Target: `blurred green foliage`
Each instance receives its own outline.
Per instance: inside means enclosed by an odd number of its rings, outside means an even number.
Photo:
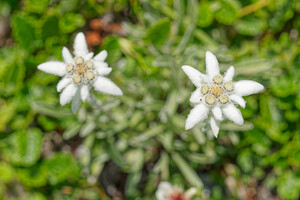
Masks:
[[[163,179],[185,187],[199,187],[198,196],[202,198],[217,199],[255,199],[263,195],[267,198],[299,199],[300,195],[300,65],[299,33],[300,29],[300,2],[296,0],[214,0],[210,1],[194,0],[112,0],[108,1],[80,0],[5,0],[0,2],[0,17],[9,19],[10,28],[6,37],[7,43],[0,49],[0,199],[109,199],[104,190],[108,186],[104,182],[108,163],[113,162],[119,172],[126,175],[121,180],[124,184],[119,189],[127,199],[153,199],[157,184]],[[113,68],[110,78],[122,88],[124,96],[120,98],[97,94],[93,104],[83,104],[76,116],[72,114],[70,106],[60,107],[56,87],[59,78],[36,70],[37,65],[49,60],[62,60],[61,51],[63,46],[71,47],[75,34],[80,31],[88,32],[90,19],[111,16],[114,23],[121,23],[126,36],[115,34],[107,36],[101,46],[89,46],[95,53],[105,48],[109,55],[107,61]],[[184,130],[185,119],[190,110],[189,97],[194,88],[180,68],[184,63],[205,71],[204,56],[206,50],[214,51],[220,62],[220,67],[223,72],[232,64],[236,69],[235,80],[248,79],[262,83],[266,89],[263,94],[246,97],[247,107],[242,112],[246,122],[240,128],[227,121],[222,123],[220,136],[216,140],[205,122],[189,132]],[[109,180],[119,180],[116,172]]]

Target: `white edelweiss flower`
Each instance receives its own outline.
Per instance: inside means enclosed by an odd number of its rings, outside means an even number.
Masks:
[[[74,53],[75,57],[73,57],[67,48],[63,46],[62,53],[64,62],[56,61],[51,61],[40,64],[38,67],[39,70],[62,77],[62,78],[57,85],[57,91],[61,92],[60,97],[60,104],[63,106],[69,103],[77,92],[80,92],[81,101],[85,102],[90,95],[91,88],[93,88],[97,91],[105,94],[116,95],[123,95],[121,89],[114,83],[109,79],[104,76],[109,74],[112,70],[105,61],[108,53],[104,50],[102,51],[93,58],[94,53],[88,51],[86,40],[84,34],[80,32],[76,35],[74,43]]]
[[[220,126],[220,122],[227,118],[238,125],[242,125],[244,121],[240,110],[236,108],[234,104],[240,105],[244,109],[247,102],[241,97],[261,92],[264,88],[264,86],[254,81],[245,80],[233,82],[234,71],[234,67],[230,66],[223,76],[219,73],[219,64],[217,58],[211,52],[207,51],[206,54],[206,75],[191,67],[186,65],[182,66],[182,68],[191,81],[197,88],[192,94],[190,98],[190,102],[194,107],[189,114],[185,126],[186,130],[193,128],[197,124],[209,117],[210,126],[216,138],[218,135]],[[211,111],[211,115],[209,111]]]
[[[163,181],[165,182],[160,182],[160,183],[156,192],[156,196],[157,200],[189,200],[195,195],[197,191],[196,188],[191,188],[184,193],[182,188],[177,186],[172,186],[169,182]]]

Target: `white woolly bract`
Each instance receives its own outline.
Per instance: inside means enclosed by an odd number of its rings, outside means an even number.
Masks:
[[[232,82],[235,71],[233,66],[229,67],[222,78],[219,71],[219,64],[215,55],[208,51],[207,50],[205,59],[206,65],[206,74],[203,74],[192,67],[187,65],[181,67],[191,81],[197,88],[190,96],[190,101],[193,106],[195,106],[190,112],[187,118],[185,126],[186,130],[193,128],[197,124],[210,116],[209,122],[215,137],[217,137],[220,129],[220,122],[226,118],[238,125],[242,125],[244,121],[240,110],[236,108],[234,104],[238,105],[245,109],[246,101],[241,97],[260,92],[265,88],[262,85],[254,81],[244,80],[245,81]],[[204,89],[203,95],[200,88],[204,85],[210,88],[209,94],[206,93],[208,89]],[[213,85],[218,84],[220,85]]]

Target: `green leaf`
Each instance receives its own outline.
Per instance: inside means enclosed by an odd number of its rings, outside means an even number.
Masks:
[[[48,117],[41,115],[43,116],[38,117],[37,122],[38,120],[38,123],[43,129],[47,131],[51,131],[56,129],[57,123],[56,121]]]
[[[47,170],[41,165],[35,165],[29,168],[22,168],[17,170],[17,176],[21,183],[26,186],[31,187],[41,187],[46,185],[47,183]]]
[[[280,78],[275,79],[277,80],[272,81],[271,86],[271,90],[274,94],[275,95],[279,97],[287,97],[294,94],[297,94],[298,90],[298,84],[296,80],[292,80],[291,77],[287,76]]]
[[[169,159],[170,161],[168,154],[166,152],[162,152],[162,153],[159,160],[157,162],[153,169],[153,172],[158,173],[160,172],[161,174],[162,180],[168,180],[169,178]]]
[[[26,11],[31,12],[37,13],[41,13],[45,12],[48,6],[49,2],[49,0],[25,0],[24,5],[25,5],[24,8]]]
[[[219,0],[219,4],[220,8],[215,12],[215,17],[217,21],[224,24],[229,25],[233,24],[238,18],[238,12],[240,8],[239,2],[235,0]]]
[[[177,108],[178,108],[178,95],[177,97],[178,93],[177,90],[172,90],[174,91],[170,91],[166,102],[164,107],[160,114],[162,118],[171,118],[173,117],[175,113]]]
[[[194,25],[196,25],[198,21],[199,11],[199,7],[198,0],[189,0],[188,3],[187,7],[188,15]]]
[[[125,158],[126,162],[129,167],[129,171],[134,172],[140,171],[142,169],[143,165],[144,157],[143,150],[139,149],[132,149],[125,153]]]
[[[36,128],[32,129],[28,129],[27,131],[23,130],[15,133],[11,136],[10,141],[7,148],[5,148],[3,152],[5,157],[13,163],[17,165],[24,166],[30,166],[36,163],[40,156],[42,149],[42,134],[40,130]]]
[[[242,20],[238,21],[235,25],[236,30],[241,34],[243,35],[254,36],[263,33],[263,32],[267,27],[267,23],[266,25],[265,21],[258,19],[252,19],[250,20]]]
[[[79,123],[75,123],[77,124],[72,124],[72,126],[69,126],[69,128],[65,130],[64,134],[63,132],[63,137],[66,141],[67,140],[73,137],[78,133],[79,133],[80,130],[82,125]]]
[[[142,176],[142,173],[139,171],[140,172],[130,173],[128,176],[126,180],[125,189],[125,193],[127,197],[133,196],[137,196],[139,190],[138,189],[138,185]]]
[[[16,111],[16,105],[14,103],[10,103],[6,104],[1,102],[0,109],[0,131],[4,131],[6,128],[6,126],[8,123],[13,117]]]
[[[277,190],[280,196],[284,199],[295,200],[299,199],[300,195],[300,177],[296,176],[292,171],[288,171],[290,172],[284,173],[279,180],[279,184],[278,185]]]
[[[0,162],[0,182],[5,182],[3,183],[11,182],[13,179],[14,175],[14,171],[12,167],[8,164],[4,162]]]
[[[75,31],[75,30],[84,26],[85,24],[85,19],[81,14],[73,13],[66,13],[66,15],[65,13],[60,21],[59,19],[59,27],[61,31],[61,32],[66,33],[71,33]]]
[[[82,137],[86,137],[87,136],[94,131],[95,127],[96,127],[96,123],[93,121],[88,121],[87,123],[83,124],[83,126],[81,127],[79,135]]]
[[[245,173],[246,171],[246,173],[251,171],[253,167],[253,164],[251,156],[251,152],[247,150],[240,152],[237,158],[237,162],[241,168],[242,168]]]
[[[164,43],[167,39],[170,33],[171,25],[171,21],[167,18],[165,18],[158,21],[153,25],[149,28],[146,34],[145,39],[150,41],[154,44],[156,45],[160,45]]]
[[[194,171],[186,161],[177,153],[174,153],[170,156],[172,156],[172,158],[183,175],[193,186],[198,187],[202,187],[203,185],[203,183],[199,176],[197,175],[196,171]]]
[[[176,55],[181,54],[184,49],[188,43],[189,41],[193,36],[193,34],[192,34],[195,29],[195,26],[192,24],[188,26],[181,40],[174,53]]]
[[[152,65],[156,67],[169,67],[171,65],[172,61],[172,57],[168,55],[162,55],[157,57],[152,61]]]
[[[8,96],[14,94],[20,90],[20,89],[23,85],[23,80],[25,75],[25,71],[24,60],[25,59],[27,55],[26,51],[21,48],[17,47],[8,47],[10,48],[5,48],[1,49],[0,54],[0,85],[1,95],[6,96]]]
[[[213,12],[212,12],[210,7],[210,3],[208,2],[201,1],[199,4],[199,14],[198,25],[201,27],[206,27],[212,24],[213,20]]]
[[[55,36],[59,36],[60,34],[60,29],[58,23],[59,19],[55,16],[51,16],[47,18],[42,27],[42,29],[41,36],[43,40],[45,40],[49,37]]]
[[[51,185],[55,185],[64,181],[65,181],[70,178],[79,176],[79,170],[76,163],[73,158],[70,154],[62,153],[58,153],[49,159],[45,161],[44,166],[47,169],[49,182]]]
[[[142,142],[146,141],[152,137],[153,137],[163,132],[164,130],[164,126],[160,125],[156,126],[154,126],[149,128],[149,129],[142,133],[138,136],[132,139],[132,143],[135,144],[135,143],[138,144]]]
[[[30,51],[36,47],[38,43],[37,38],[37,37],[34,26],[30,23],[33,20],[31,19],[33,18],[29,17],[23,15],[17,14],[12,16],[12,33],[17,42],[24,48]]]
[[[72,100],[71,108],[74,115],[76,114],[81,104],[81,100],[80,91],[82,90],[78,89],[77,90]]]
[[[109,149],[108,147],[107,152],[111,158],[116,164],[120,166],[124,166],[125,165],[125,161],[121,154],[114,143],[110,142],[112,143],[109,143]]]

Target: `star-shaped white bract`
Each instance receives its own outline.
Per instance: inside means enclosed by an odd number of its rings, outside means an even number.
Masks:
[[[169,182],[164,181],[159,183],[158,188],[156,192],[156,196],[157,200],[189,200],[194,196],[197,191],[196,188],[192,188],[188,189],[185,193],[181,187],[171,185]]]
[[[78,90],[80,90],[81,101],[85,102],[90,95],[91,88],[93,88],[97,91],[105,94],[116,95],[123,95],[121,89],[116,85],[109,79],[104,76],[109,74],[112,70],[105,61],[107,54],[105,50],[93,57],[94,53],[88,51],[87,45],[85,37],[83,33],[78,33],[75,38],[74,45],[74,53],[75,57],[73,57],[67,48],[63,46],[62,55],[65,62],[55,61],[51,61],[40,64],[38,67],[39,70],[62,77],[62,78],[57,85],[57,91],[61,92],[60,97],[60,104],[63,106],[69,103],[72,99]]]
[[[182,68],[191,81],[197,88],[192,94],[189,101],[194,105],[194,107],[189,114],[185,126],[186,130],[193,128],[197,124],[205,119],[209,118],[210,125],[215,137],[217,137],[220,129],[220,122],[226,118],[238,125],[242,125],[244,121],[240,110],[236,108],[235,103],[245,109],[246,101],[241,97],[257,93],[264,89],[264,86],[254,81],[246,80],[235,82],[233,82],[234,70],[233,66],[229,67],[224,76],[220,75],[219,68],[219,64],[217,58],[211,52],[207,51],[206,54],[206,75],[191,67],[186,65],[182,66]]]

